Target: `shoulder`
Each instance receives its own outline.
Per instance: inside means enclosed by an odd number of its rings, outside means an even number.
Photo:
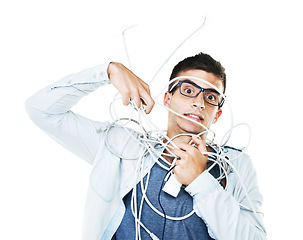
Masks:
[[[241,189],[243,183],[249,191],[255,190],[259,197],[258,183],[257,180],[257,173],[252,160],[249,155],[237,149],[229,147],[224,147],[224,152],[226,157],[228,158],[231,169],[232,174],[234,181],[235,186],[238,185]]]
[[[232,164],[234,168],[240,172],[245,174],[245,175],[250,172],[253,173],[255,170],[253,163],[249,155],[244,152],[240,149],[235,148],[230,146],[224,146],[223,149],[224,154],[227,159],[229,160],[230,164]]]

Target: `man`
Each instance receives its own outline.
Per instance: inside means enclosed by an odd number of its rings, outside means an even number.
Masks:
[[[83,239],[87,240],[98,239],[243,239],[267,239],[262,222],[262,216],[259,212],[262,202],[262,197],[258,189],[255,171],[248,156],[228,147],[224,147],[224,159],[233,159],[226,168],[231,168],[231,164],[235,169],[221,180],[216,181],[219,173],[217,164],[212,170],[206,170],[210,162],[206,152],[214,152],[213,148],[204,142],[207,134],[201,134],[217,121],[222,113],[223,98],[218,92],[225,92],[226,78],[223,66],[207,54],[200,53],[195,56],[187,58],[176,65],[170,79],[180,76],[188,76],[177,82],[173,81],[165,94],[163,104],[172,111],[168,116],[167,138],[174,141],[165,140],[152,146],[161,154],[157,158],[141,144],[143,134],[125,128],[116,123],[96,122],[74,113],[70,109],[84,96],[109,82],[121,92],[123,104],[128,105],[131,99],[139,109],[143,104],[146,114],[150,113],[154,105],[148,85],[120,63],[106,63],[66,77],[40,91],[27,100],[26,105],[29,115],[34,122],[61,144],[74,153],[93,165],[84,216]],[[163,186],[170,172],[182,186],[175,195],[163,190]],[[138,161],[144,161],[142,167],[137,166]],[[177,147],[165,149],[165,144]]]

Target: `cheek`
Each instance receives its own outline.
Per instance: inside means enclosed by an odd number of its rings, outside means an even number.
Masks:
[[[208,118],[208,122],[207,125],[209,126],[214,123],[216,119],[216,115],[217,111],[211,111],[207,113]]]
[[[173,110],[177,112],[178,112],[179,109],[180,111],[181,106],[180,101],[178,101],[173,98],[172,100],[171,98],[171,100],[168,107]]]

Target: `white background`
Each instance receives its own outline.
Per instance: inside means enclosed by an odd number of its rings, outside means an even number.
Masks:
[[[80,239],[82,215],[90,170],[90,166],[55,143],[32,123],[26,115],[24,104],[25,99],[41,88],[67,75],[109,60],[120,61],[127,65],[121,34],[121,28],[134,24],[139,25],[125,33],[134,72],[145,81],[149,80],[162,63],[181,41],[203,23],[204,13],[208,12],[207,24],[177,52],[152,85],[152,93],[165,86],[171,67],[185,57],[201,51],[208,53],[224,65],[228,76],[227,93],[234,112],[235,123],[246,122],[252,126],[252,140],[248,151],[257,169],[260,188],[264,198],[263,210],[269,239],[302,239],[301,228],[302,204],[303,200],[301,177],[303,167],[301,150],[302,120],[302,45],[303,41],[301,3],[297,1],[267,1],[263,0],[247,1],[205,1],[139,1],[121,0],[113,1],[79,0],[27,1],[13,0],[0,3],[1,45],[1,73],[1,123],[0,127],[1,147],[0,187],[0,239]],[[114,91],[109,85],[81,101],[74,110],[96,120],[109,120],[107,107]],[[235,145],[247,141],[247,134],[241,134],[236,138]]]

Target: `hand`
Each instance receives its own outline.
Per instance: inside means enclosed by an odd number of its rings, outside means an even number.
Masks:
[[[121,63],[111,62],[109,66],[107,71],[109,78],[111,82],[117,89],[121,93],[122,97],[123,104],[127,106],[132,98],[139,109],[142,102],[146,107],[145,111],[147,114],[150,113],[154,105],[154,101],[151,96],[149,86],[144,81],[139,78],[131,71],[122,64]]]
[[[206,170],[207,160],[208,156],[201,153],[202,152],[207,152],[204,140],[200,139],[193,135],[192,140],[198,147],[194,147],[187,143],[182,143],[178,144],[179,149],[173,149],[174,154],[181,158],[176,161],[176,165],[173,170],[176,177],[182,184],[187,186],[203,172]]]

